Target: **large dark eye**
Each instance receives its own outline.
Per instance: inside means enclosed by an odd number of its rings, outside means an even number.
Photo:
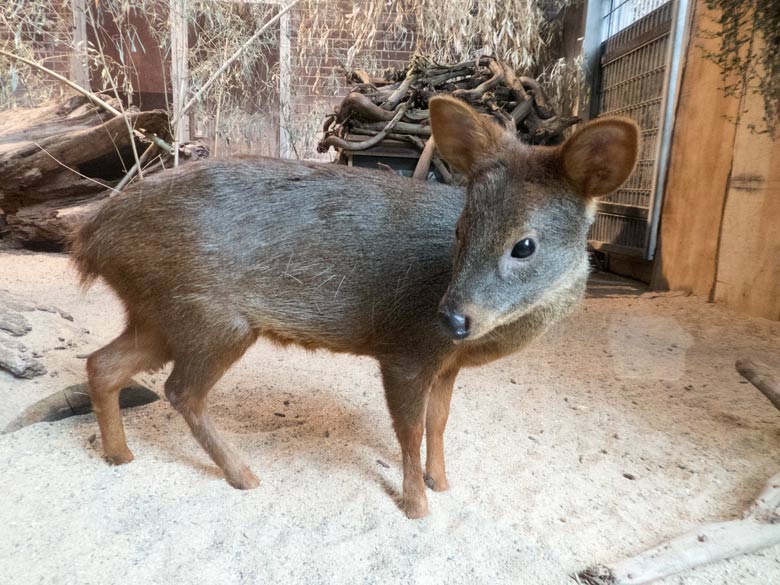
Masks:
[[[530,257],[536,251],[536,244],[534,240],[530,238],[525,238],[525,239],[518,241],[513,248],[510,255],[515,258],[522,259]]]

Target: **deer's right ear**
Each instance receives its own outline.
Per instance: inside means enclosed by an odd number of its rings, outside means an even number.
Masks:
[[[469,177],[473,175],[480,162],[495,155],[496,150],[503,140],[504,131],[488,117],[479,114],[461,100],[447,96],[435,96],[429,102],[431,126],[436,145],[443,158],[457,171]]]

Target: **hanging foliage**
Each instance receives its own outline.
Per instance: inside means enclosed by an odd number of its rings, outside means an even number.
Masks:
[[[721,68],[724,84],[723,88],[726,96],[734,96],[741,99],[750,93],[761,96],[764,108],[764,127],[750,126],[755,132],[768,132],[774,139],[780,129],[780,0],[705,0],[706,7],[717,15],[713,18],[716,29],[703,32],[709,38],[716,38],[721,42],[718,51],[707,51],[705,55]]]

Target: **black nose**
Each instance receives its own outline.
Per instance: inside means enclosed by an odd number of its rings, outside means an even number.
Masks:
[[[465,339],[470,334],[470,318],[455,312],[451,312],[443,308],[439,313],[439,315],[441,322],[453,338],[458,340]]]

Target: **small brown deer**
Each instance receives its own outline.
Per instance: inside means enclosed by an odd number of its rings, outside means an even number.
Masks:
[[[207,394],[223,374],[261,335],[279,343],[371,356],[379,361],[389,410],[401,446],[403,466],[403,509],[410,519],[427,515],[426,485],[437,492],[448,488],[442,444],[454,381],[461,368],[481,365],[518,350],[581,302],[588,273],[586,234],[593,217],[594,198],[619,188],[636,164],[639,132],[634,122],[614,117],[589,123],[559,147],[531,147],[455,98],[437,97],[430,101],[432,131],[442,156],[469,179],[465,189],[393,177],[384,172],[262,158],[204,161],[146,180],[107,202],[73,239],[74,260],[85,285],[102,276],[126,306],[126,328],[120,336],[88,357],[87,366],[90,392],[108,462],[121,465],[134,459],[126,443],[117,392],[133,374],[174,362],[164,388],[167,397],[232,486],[243,490],[257,487],[260,481],[217,431],[206,410]],[[427,454],[424,474],[419,453],[425,431]]]

